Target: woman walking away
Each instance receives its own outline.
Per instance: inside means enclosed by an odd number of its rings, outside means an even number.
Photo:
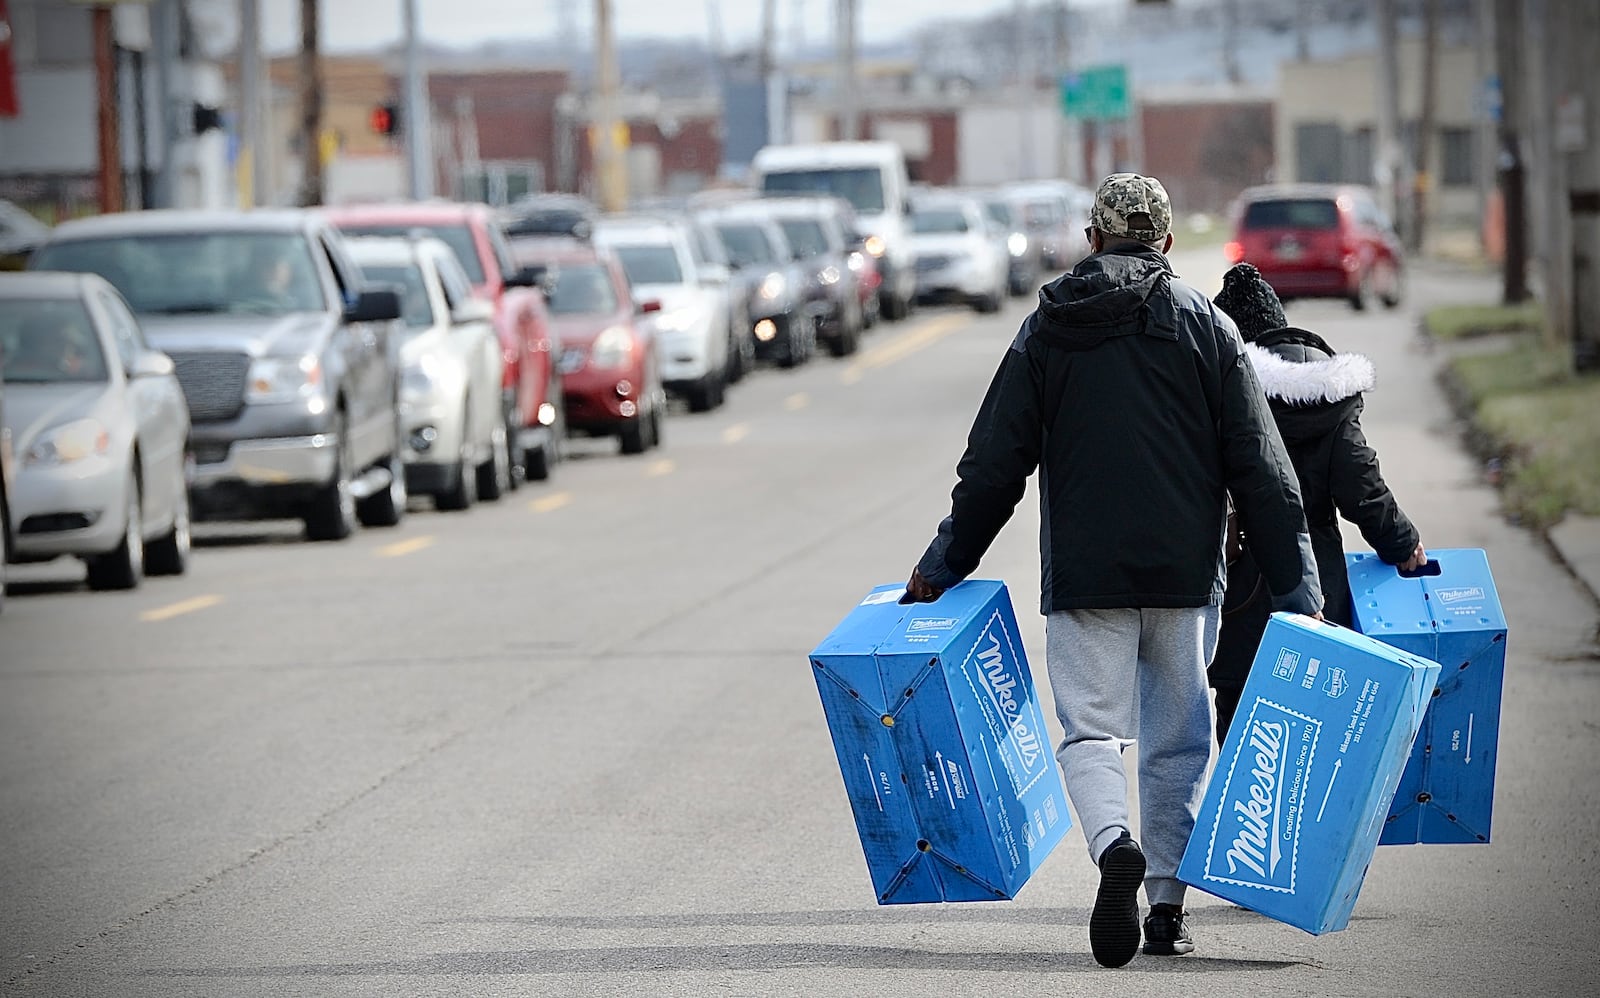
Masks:
[[[1279,298],[1252,265],[1240,264],[1228,271],[1214,303],[1237,324],[1298,478],[1325,601],[1324,619],[1342,626],[1354,626],[1338,514],[1353,523],[1381,559],[1410,572],[1427,562],[1419,533],[1400,508],[1381,475],[1376,453],[1365,440],[1359,421],[1365,391],[1373,387],[1376,376],[1370,359],[1358,354],[1338,354],[1316,333],[1288,326]],[[1216,736],[1219,746],[1225,737],[1271,611],[1269,594],[1249,549],[1248,524],[1240,523],[1245,539],[1242,553],[1230,563],[1217,649],[1207,673],[1217,709]]]

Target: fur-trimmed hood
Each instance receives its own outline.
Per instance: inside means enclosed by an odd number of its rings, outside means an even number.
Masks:
[[[1268,398],[1296,405],[1338,402],[1372,389],[1375,384],[1375,369],[1371,360],[1361,354],[1346,354],[1322,355],[1322,359],[1290,360],[1271,348],[1252,343],[1246,345],[1246,352]]]

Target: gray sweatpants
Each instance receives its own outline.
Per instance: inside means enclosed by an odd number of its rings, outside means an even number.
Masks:
[[[1122,751],[1135,740],[1139,743],[1140,843],[1148,860],[1145,887],[1149,903],[1182,904],[1186,886],[1175,876],[1199,809],[1211,742],[1211,721],[1205,670],[1216,646],[1220,607],[1199,608],[1082,610],[1055,612],[1047,617],[1047,666],[1065,738],[1057,754],[1069,795],[1094,861],[1131,824]]]

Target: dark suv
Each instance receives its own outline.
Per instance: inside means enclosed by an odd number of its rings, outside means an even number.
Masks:
[[[401,520],[406,500],[397,404],[399,387],[395,321],[400,315],[400,298],[393,287],[366,287],[360,269],[349,260],[339,233],[316,211],[155,211],[105,215],[61,224],[30,258],[29,269],[96,273],[114,284],[134,309],[151,345],[171,356],[189,406],[196,466],[191,488],[192,507],[198,519],[302,518],[311,540],[341,540],[357,525],[388,526]]]
[[[1364,310],[1374,297],[1391,309],[1401,302],[1404,279],[1404,252],[1400,240],[1369,189],[1357,186],[1299,184],[1251,188],[1242,193],[1235,207],[1235,235],[1226,248],[1230,263],[1249,262],[1256,267],[1281,298],[1343,298],[1356,310]]]

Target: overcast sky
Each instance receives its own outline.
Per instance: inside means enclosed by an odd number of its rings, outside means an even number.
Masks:
[[[421,36],[431,43],[462,46],[492,39],[556,38],[557,10],[564,5],[576,11],[578,29],[586,32],[592,21],[593,0],[418,0]],[[758,33],[761,0],[612,0],[618,35],[708,38],[709,9],[719,10],[725,44],[749,43]],[[908,28],[942,18],[980,15],[1015,6],[1017,0],[858,0],[861,37],[865,43],[893,42],[906,35]],[[324,0],[321,6],[323,47],[331,52],[378,48],[399,39],[401,0]],[[835,0],[777,0],[781,49],[788,47],[797,9],[804,10],[804,39],[813,46],[831,37]],[[265,46],[274,51],[291,50],[298,45],[298,4],[289,0],[261,0]],[[1107,0],[1071,0],[1076,5]],[[1044,0],[1025,0],[1031,6],[1041,6]]]

